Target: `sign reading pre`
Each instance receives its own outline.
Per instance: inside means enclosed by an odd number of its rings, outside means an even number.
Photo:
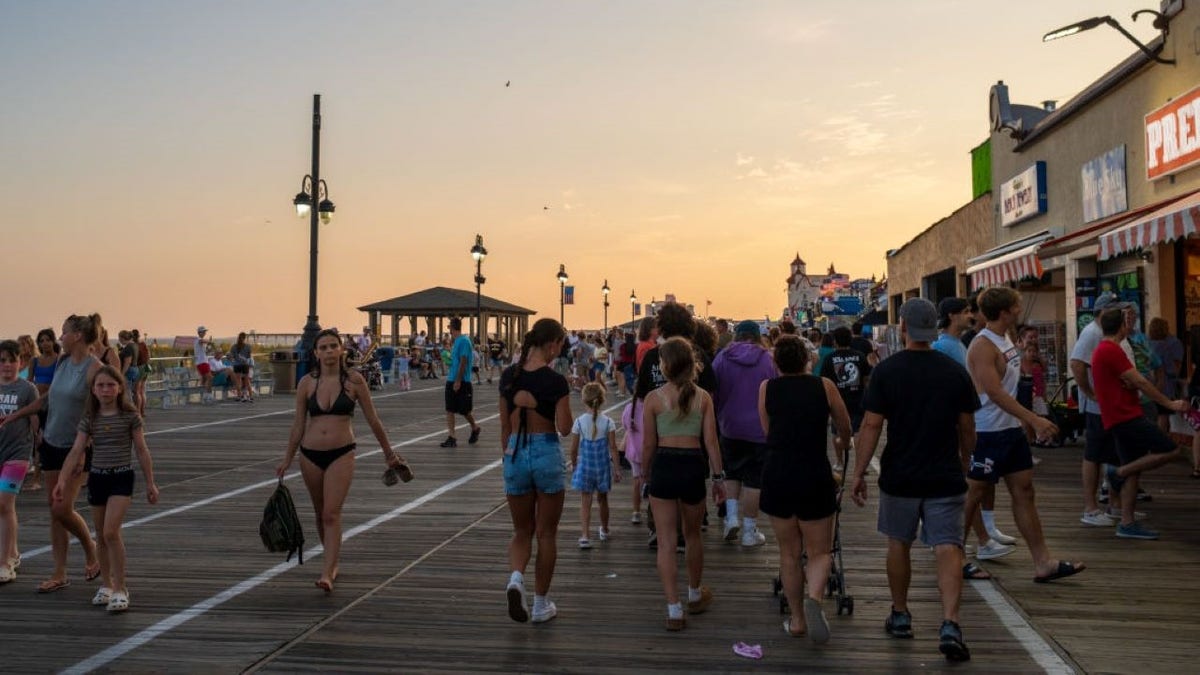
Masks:
[[[1001,226],[1010,226],[1046,212],[1047,208],[1046,162],[1038,161],[1000,186]]]
[[[1146,160],[1146,172],[1148,181],[1176,173],[1200,161],[1200,133],[1196,130],[1200,115],[1200,87],[1197,87],[1145,116]]]

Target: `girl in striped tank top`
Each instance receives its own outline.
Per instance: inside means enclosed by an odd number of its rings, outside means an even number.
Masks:
[[[92,381],[85,413],[79,423],[75,441],[60,473],[60,481],[53,494],[55,501],[63,499],[64,483],[82,465],[89,440],[93,450],[88,477],[88,500],[92,507],[103,584],[92,599],[92,605],[105,606],[110,613],[123,612],[130,606],[125,576],[126,553],[121,535],[122,522],[131,503],[135,479],[132,463],[135,449],[146,486],[147,501],[151,504],[157,503],[159,492],[154,480],[152,461],[144,436],[142,419],[125,391],[125,379],[118,370],[109,365],[103,365],[97,371]]]

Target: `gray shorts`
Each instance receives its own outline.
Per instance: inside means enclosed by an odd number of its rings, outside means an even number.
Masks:
[[[964,531],[964,510],[966,493],[949,497],[931,498],[915,498],[894,496],[880,491],[877,531],[890,538],[910,545],[916,538],[919,524],[921,528],[921,542],[928,546],[951,544],[962,546]]]

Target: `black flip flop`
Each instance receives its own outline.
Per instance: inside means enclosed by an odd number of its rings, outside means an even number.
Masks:
[[[963,566],[963,580],[988,580],[992,579],[991,574],[986,570],[974,562],[969,562]]]
[[[1076,565],[1067,561],[1059,561],[1056,571],[1044,576],[1035,576],[1034,583],[1046,583],[1055,580],[1072,576],[1086,570],[1086,564]]]

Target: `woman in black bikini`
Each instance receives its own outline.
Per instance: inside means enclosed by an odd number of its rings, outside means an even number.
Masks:
[[[361,404],[364,416],[380,445],[389,468],[397,471],[407,481],[412,474],[405,459],[394,452],[371,400],[367,383],[360,374],[345,367],[342,340],[336,330],[328,329],[318,333],[314,350],[319,366],[298,384],[295,417],[284,459],[277,469],[277,475],[282,479],[299,448],[303,459],[300,464],[301,473],[311,497],[316,515],[318,535],[324,547],[325,567],[315,585],[330,593],[338,573],[338,562],[342,536],[341,511],[353,477],[355,442],[351,422],[356,404]]]

